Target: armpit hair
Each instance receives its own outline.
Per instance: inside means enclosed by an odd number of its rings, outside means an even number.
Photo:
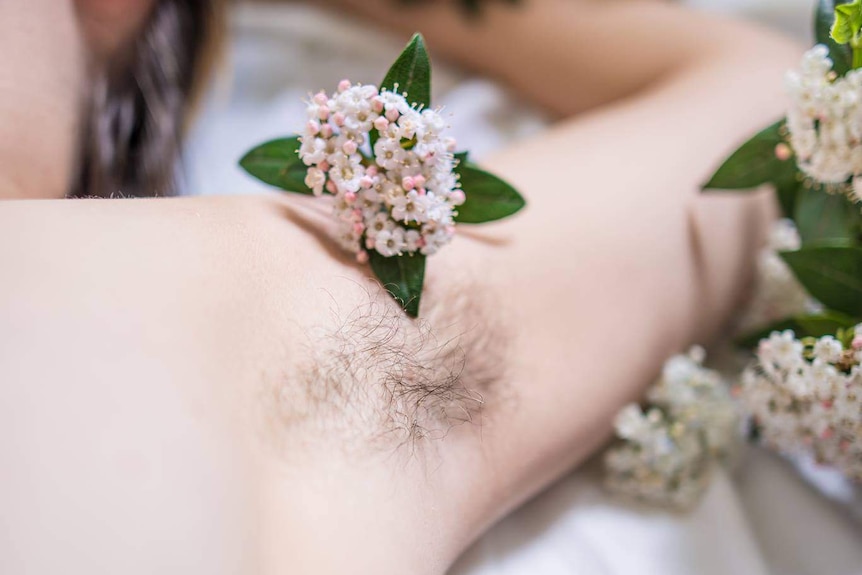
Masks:
[[[469,299],[469,290],[423,301],[422,319],[412,320],[378,287],[368,289],[363,303],[347,311],[334,303],[327,324],[310,330],[295,371],[282,386],[278,398],[281,423],[311,425],[321,433],[337,434],[341,443],[355,441],[378,446],[420,446],[423,441],[443,438],[456,426],[468,423],[480,425],[486,403],[505,379],[505,349],[508,339],[499,322],[486,312],[485,302]]]

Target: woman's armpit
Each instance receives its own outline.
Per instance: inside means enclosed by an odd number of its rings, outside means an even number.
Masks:
[[[407,448],[413,453],[428,442],[445,439],[453,428],[467,424],[480,427],[486,408],[505,381],[507,366],[505,360],[509,337],[500,319],[494,316],[486,301],[470,296],[478,292],[454,285],[445,287],[446,295],[428,293],[419,320],[411,320],[376,283],[351,304],[334,303],[319,324],[306,328],[304,340],[292,346],[287,370],[264,383],[263,406],[269,425],[266,433],[282,449],[289,449],[300,437],[335,444],[349,451],[368,449],[383,450]]]

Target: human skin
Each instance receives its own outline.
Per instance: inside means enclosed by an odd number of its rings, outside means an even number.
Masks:
[[[609,437],[612,416],[621,405],[638,397],[668,355],[714,336],[745,292],[753,257],[774,210],[765,194],[701,196],[697,186],[740,139],[781,114],[781,75],[799,55],[796,47],[742,25],[702,17],[654,2],[581,3],[568,0],[534,0],[519,12],[493,7],[484,23],[467,26],[449,6],[425,7],[388,23],[405,31],[419,27],[437,52],[493,75],[565,118],[548,132],[490,157],[483,165],[511,182],[528,198],[528,209],[510,220],[461,231],[453,244],[431,259],[421,312],[439,341],[460,340],[469,367],[494,359],[494,382],[464,381],[485,400],[470,422],[422,421],[441,436],[389,440],[375,375],[343,384],[360,389],[357,403],[320,392],[330,382],[308,362],[326,363],[329,342],[355,310],[393,310],[389,297],[374,288],[367,269],[353,263],[326,239],[327,218],[312,200],[288,196],[160,200],[7,202],[0,205],[0,315],[0,503],[3,531],[14,535],[0,540],[0,571],[7,573],[89,572],[326,573],[443,573],[468,544],[496,520],[594,452]],[[596,46],[608,47],[607,70],[595,82]],[[343,3],[371,14],[384,4],[368,1]],[[408,335],[415,328],[403,317],[392,324]],[[478,336],[496,334],[486,346]]]

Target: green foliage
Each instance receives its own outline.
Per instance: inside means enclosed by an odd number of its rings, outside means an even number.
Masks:
[[[429,107],[431,103],[431,62],[422,35],[416,33],[396,61],[390,68],[381,84],[380,88],[399,93],[404,95],[409,103]]]
[[[732,154],[719,168],[707,183],[703,185],[703,189],[747,190],[769,182],[776,185],[796,181],[796,169],[794,159],[780,160],[776,155],[776,146],[785,143],[782,134],[785,122],[782,120],[771,125],[755,135]]]
[[[430,108],[431,102],[431,64],[429,55],[422,35],[417,33],[413,36],[411,40],[388,71],[380,85],[380,89],[396,92],[405,96],[408,102]],[[368,135],[372,151],[379,137],[377,131],[372,129]]]
[[[418,317],[419,308],[424,281],[426,262],[426,257],[420,253],[406,254],[390,257],[385,257],[372,249],[369,253],[369,262],[374,273],[388,293],[399,303],[407,314],[413,318]]]
[[[468,223],[475,224],[493,221],[505,218],[519,212],[526,204],[524,198],[510,185],[498,177],[483,170],[469,163],[465,162],[458,165],[456,171],[460,176],[461,185],[467,199],[458,209],[458,214],[455,219],[459,223]]]
[[[833,26],[836,21],[836,7],[846,4],[847,0],[818,0],[815,17],[815,28],[814,33],[817,43],[823,44],[828,47],[830,57],[833,61],[833,68],[837,74],[843,75],[853,67],[854,54],[850,45],[837,42],[832,37]]]
[[[460,5],[468,16],[472,17],[476,17],[481,14],[482,0],[460,0]],[[399,0],[403,4],[414,4],[429,3],[433,0]],[[506,3],[513,5],[519,4],[522,0],[500,0]]]
[[[823,246],[805,246],[799,250],[780,254],[809,293],[829,309],[855,317],[862,317],[862,248],[850,246],[821,245]]]
[[[818,189],[811,189],[801,188],[798,193],[795,209],[794,219],[804,244],[823,242],[838,244],[850,244],[856,240],[860,215],[860,207],[854,204],[845,196],[841,194],[830,194]]]
[[[862,0],[853,0],[851,3],[835,5],[834,15],[835,17],[833,25],[830,30],[830,37],[839,44],[848,44],[857,40],[862,26]]]
[[[250,150],[239,162],[240,166],[251,175],[268,184],[284,190],[308,195],[312,195],[312,191],[305,183],[307,168],[298,157],[300,143],[297,136],[269,141]]]

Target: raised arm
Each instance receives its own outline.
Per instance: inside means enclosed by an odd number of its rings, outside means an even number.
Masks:
[[[755,30],[743,24],[683,9],[663,0],[523,0],[516,5],[494,0],[484,1],[480,18],[465,18],[456,0],[420,2],[405,7],[395,0],[324,0],[335,8],[350,10],[376,23],[399,30],[405,34],[420,31],[426,36],[434,52],[482,74],[498,78],[524,96],[562,116],[567,116],[607,102],[635,94],[677,74],[684,68],[702,67],[705,61],[738,58],[741,65],[756,65],[757,59],[774,50],[779,43],[768,44],[764,30]]]

